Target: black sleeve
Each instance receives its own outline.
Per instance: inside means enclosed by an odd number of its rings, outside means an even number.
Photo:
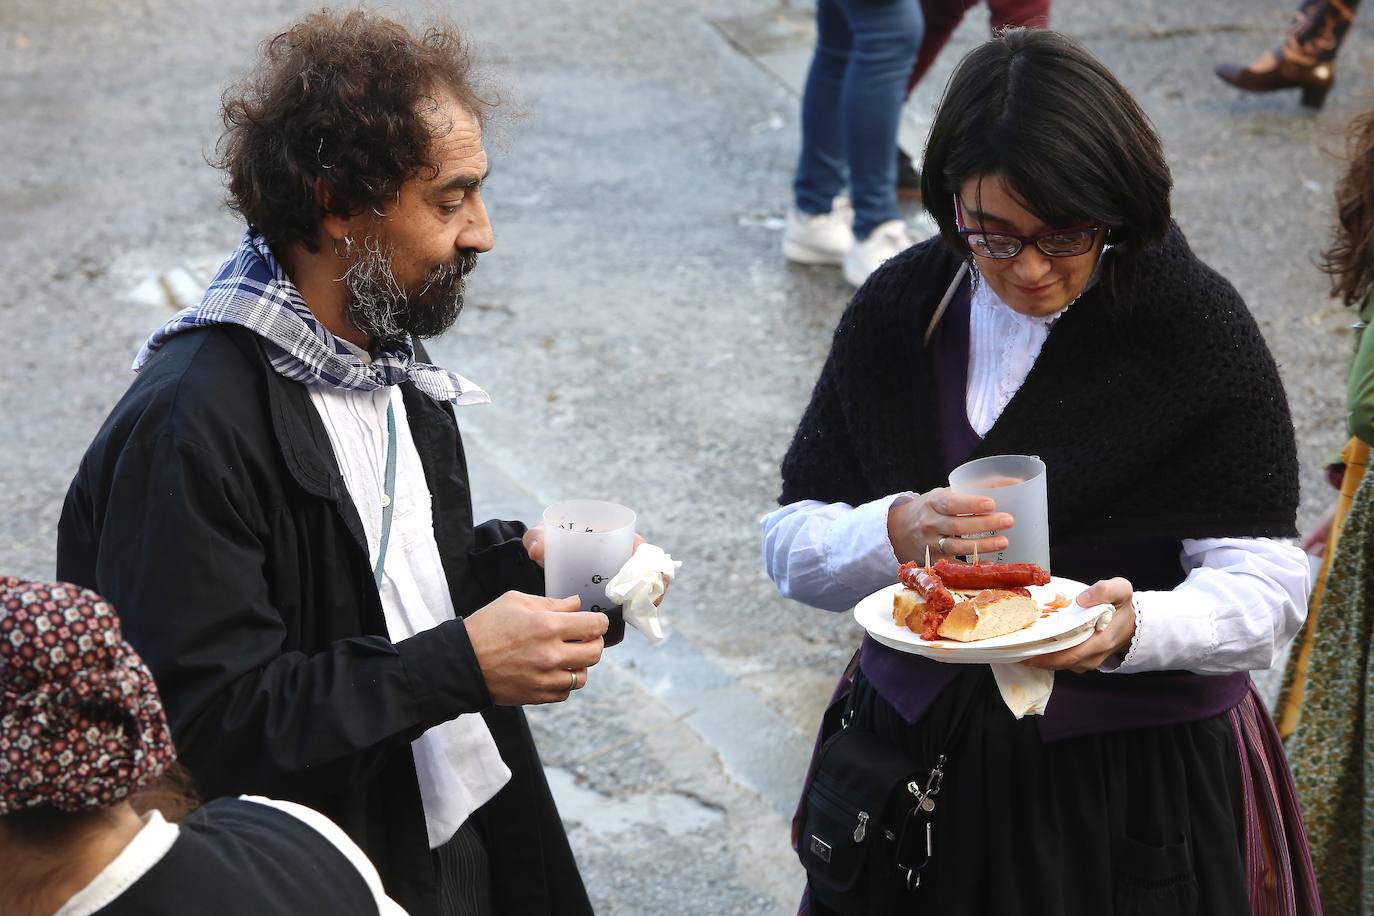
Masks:
[[[470,568],[484,594],[484,603],[494,600],[506,591],[512,590],[535,595],[543,595],[545,588],[543,568],[529,558],[522,541],[527,526],[520,522],[493,519],[475,527],[473,533],[473,545],[469,553]]]
[[[844,414],[836,388],[834,367],[837,357],[832,348],[781,467],[782,487],[779,504],[786,505],[805,499],[860,504],[865,487],[849,437]]]
[[[462,620],[451,621],[394,644],[379,635],[342,639],[313,655],[286,650],[289,627],[269,600],[264,567],[268,560],[256,510],[219,462],[196,446],[165,433],[146,446],[127,446],[118,461],[100,517],[90,516],[98,531],[94,586],[118,608],[127,638],[154,671],[179,749],[195,773],[220,774],[234,786],[251,786],[256,792],[289,795],[303,786],[313,793],[341,791],[376,774],[393,751],[400,750],[433,725],[492,705]]]
[[[785,505],[804,499],[859,504],[883,494],[871,494],[852,440],[849,411],[861,405],[854,404],[856,381],[861,389],[867,383],[860,371],[867,371],[867,360],[856,361],[855,350],[863,351],[863,342],[872,332],[872,313],[889,311],[883,304],[897,293],[893,288],[897,275],[887,263],[857,291],[838,321],[828,355],[781,467],[782,489],[778,504]]]

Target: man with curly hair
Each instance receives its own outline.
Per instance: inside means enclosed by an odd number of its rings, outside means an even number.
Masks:
[[[543,598],[541,532],[498,520],[475,526],[455,408],[489,400],[471,380],[430,364],[419,341],[452,326],[463,303],[464,277],[494,241],[481,191],[488,167],[481,128],[487,105],[474,87],[463,42],[451,26],[434,27],[421,36],[371,14],[319,12],[269,41],[255,74],[225,95],[221,158],[232,204],[249,228],[199,304],[178,314],[153,334],[135,360],[138,376],[97,435],[71,484],[60,523],[58,571],[61,578],[99,590],[122,610],[126,635],[155,673],[184,762],[205,796],[264,794],[304,803],[334,818],[376,862],[388,893],[413,914],[589,913],[590,907],[520,705],[566,700],[601,657],[607,617],[578,611],[578,600]]]

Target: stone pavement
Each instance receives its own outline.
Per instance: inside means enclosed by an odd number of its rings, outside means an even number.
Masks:
[[[798,140],[796,86],[805,65],[810,28],[805,5],[759,0],[612,0],[600,3],[391,3],[414,17],[445,10],[466,25],[505,102],[489,137],[494,170],[487,191],[498,242],[472,279],[468,312],[431,350],[493,392],[494,405],[461,411],[481,512],[528,519],[557,497],[602,496],[637,508],[644,533],[686,563],[668,604],[677,635],[657,651],[630,634],[571,703],[530,712],[599,913],[784,913],[794,905],[801,874],[787,845],[786,822],[822,702],[858,637],[852,621],[780,600],[760,570],[757,519],[776,499],[778,467],[849,291],[836,270],[788,266],[776,253]],[[11,346],[0,366],[0,409],[7,440],[0,452],[0,563],[7,572],[47,576],[63,492],[82,450],[128,381],[128,362],[147,332],[196,289],[241,233],[204,158],[214,150],[219,92],[248,67],[255,43],[313,5],[292,0],[246,0],[230,7],[177,0],[6,0],[0,12],[0,287],[0,332]],[[1326,238],[1343,128],[1368,102],[1370,29],[1356,24],[1325,111],[1302,112],[1293,96],[1245,97],[1210,76],[1219,57],[1245,58],[1276,40],[1288,17],[1287,4],[1059,1],[1054,24],[1084,41],[1122,77],[1160,128],[1175,172],[1177,217],[1197,251],[1245,294],[1280,361],[1298,430],[1304,472],[1303,523],[1325,503],[1319,465],[1342,442],[1340,409],[1350,314],[1329,300],[1312,260]],[[985,10],[975,9],[909,105],[902,140],[917,149],[942,85],[959,56],[986,34]]]

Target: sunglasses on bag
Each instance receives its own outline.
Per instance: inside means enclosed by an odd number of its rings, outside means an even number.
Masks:
[[[1096,236],[1103,227],[1099,225],[1057,230],[1036,236],[1024,236],[1003,232],[987,232],[981,229],[970,229],[965,227],[961,204],[957,193],[954,200],[958,233],[969,246],[974,255],[992,259],[1010,259],[1019,254],[1025,244],[1032,244],[1046,256],[1060,258],[1085,254],[1093,248]]]

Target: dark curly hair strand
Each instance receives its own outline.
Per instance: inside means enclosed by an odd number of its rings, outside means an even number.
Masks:
[[[399,23],[357,10],[341,14],[322,9],[266,42],[256,71],[224,94],[222,114],[225,130],[219,142],[216,165],[227,172],[229,205],[273,245],[299,243],[314,252],[320,219],[328,213],[346,217],[371,209],[381,212],[409,178],[439,169],[430,157],[432,141],[448,129],[431,118],[436,100],[449,93],[481,124],[490,105],[474,85],[468,48],[452,24],[433,25],[417,38]],[[326,207],[316,196],[317,182],[325,190]]]
[[[1374,110],[1357,117],[1349,129],[1350,167],[1336,186],[1337,225],[1332,228],[1330,246],[1322,259],[1321,268],[1332,277],[1332,294],[1340,297],[1346,305],[1358,305],[1374,285]]]

